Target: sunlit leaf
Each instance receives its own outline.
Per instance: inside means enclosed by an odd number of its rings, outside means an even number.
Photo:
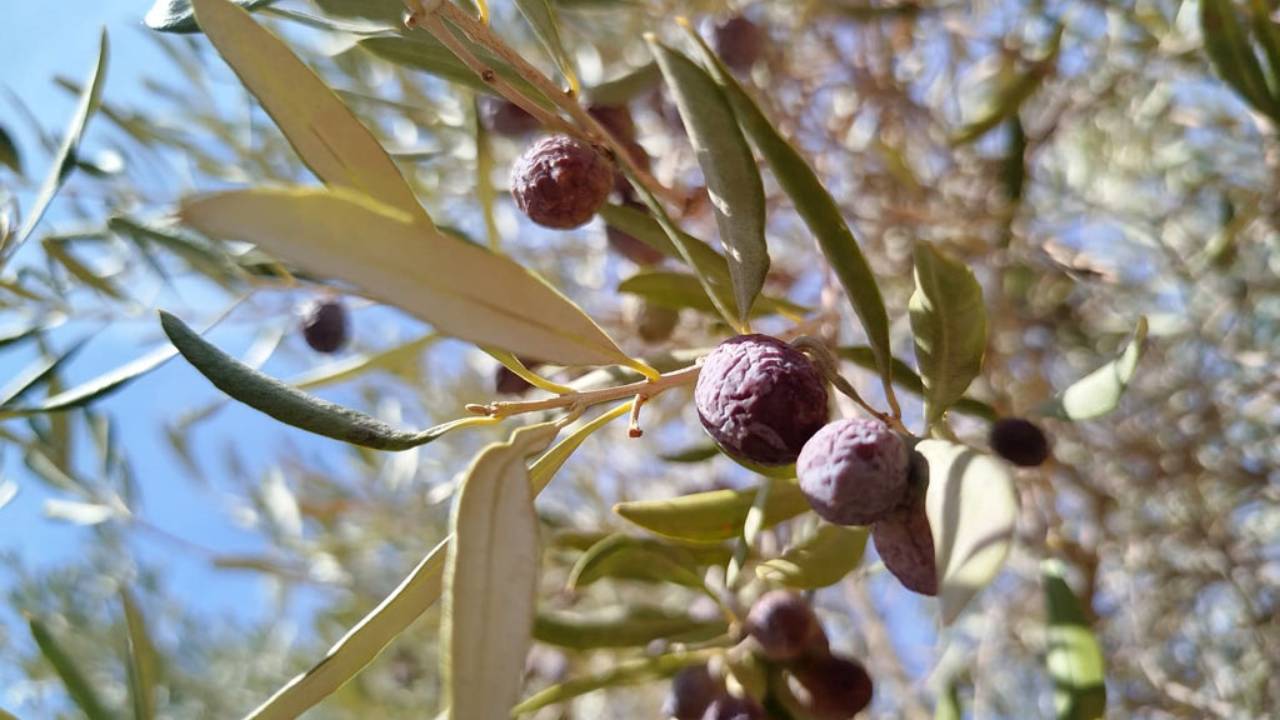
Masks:
[[[650,46],[675,101],[706,181],[722,244],[726,251],[734,292],[738,319],[745,322],[764,283],[770,264],[765,238],[765,208],[763,186],[754,158],[722,90],[702,69],[682,54],[651,40]]]
[[[705,585],[698,571],[698,562],[692,552],[686,549],[624,534],[618,533],[604,538],[587,549],[579,558],[570,572],[566,587],[575,591],[606,577],[619,577],[671,583],[702,589]]]
[[[667,462],[678,463],[699,463],[717,457],[720,453],[719,448],[713,443],[692,446],[685,449],[668,454],[661,454],[660,458]]]
[[[1149,323],[1143,316],[1138,322],[1132,339],[1118,357],[1077,381],[1039,409],[1042,414],[1066,420],[1085,420],[1099,417],[1112,411],[1118,407],[1123,394],[1134,375],[1146,344]]]
[[[1055,687],[1054,697],[1055,715],[1058,720],[1094,720],[1104,716],[1106,706],[1105,663],[1101,648],[1088,623],[1079,600],[1066,582],[1062,564],[1055,560],[1046,560],[1041,564],[1048,619],[1046,664]]]
[[[31,205],[27,208],[25,222],[8,246],[1,248],[6,258],[27,240],[40,221],[74,166],[79,146],[89,120],[98,108],[107,71],[109,48],[107,31],[104,27],[101,32],[99,48],[91,78],[80,98],[75,114],[59,148],[53,158],[49,172]]]
[[[447,47],[437,39],[419,34],[411,38],[392,36],[364,38],[356,42],[357,46],[388,62],[421,71],[476,91],[488,94],[497,94],[491,84],[485,82]],[[518,89],[526,97],[541,105],[550,106],[551,102],[508,64],[489,52],[460,37],[460,41],[498,75]]]
[[[508,258],[442,234],[389,207],[347,191],[312,188],[232,191],[194,198],[182,204],[181,216],[185,223],[211,236],[251,241],[317,275],[348,281],[371,297],[385,301],[432,323],[438,331],[469,341],[564,365],[634,364],[601,329],[574,304],[534,274]]]
[[[561,38],[559,23],[554,7],[549,0],[513,0],[516,6],[532,28],[536,36],[552,57],[574,93],[580,95],[580,88],[572,56],[566,49]]]
[[[683,642],[698,642],[705,641],[725,633],[728,626],[723,619],[697,619],[686,614],[645,606],[616,606],[592,613],[538,612],[533,627],[533,638],[539,642],[580,651],[607,648],[643,647],[652,641],[662,639]]]
[[[552,423],[518,429],[508,442],[491,445],[479,455],[468,470],[456,496],[450,522],[453,538],[447,556],[444,582],[440,652],[444,705],[448,706],[451,719],[506,718],[518,699],[527,650],[531,642],[536,599],[538,564],[538,522],[524,458],[549,446],[559,429]]]
[[[613,420],[627,413],[631,407],[631,402],[620,405],[577,427],[562,440],[531,464],[529,468],[529,475],[531,486],[535,495],[542,491],[572,454],[587,438]]]
[[[600,689],[642,684],[669,677],[685,667],[705,663],[723,650],[717,648],[694,651],[674,652],[658,656],[617,662],[601,674],[573,679],[552,686],[536,693],[523,701],[512,710],[512,715],[531,713],[549,705],[563,702]]]
[[[915,252],[915,290],[909,301],[909,313],[924,392],[926,424],[932,426],[959,399],[980,371],[986,344],[987,322],[981,287],[968,267],[935,251],[929,243],[917,242]]]
[[[762,579],[795,589],[816,589],[829,586],[839,581],[860,564],[868,538],[868,529],[864,527],[845,527],[822,522],[811,534],[798,540],[779,557],[765,561],[756,568],[756,575]]]
[[[915,449],[927,460],[929,482],[926,500],[926,510],[932,532],[939,576],[939,595],[941,616],[944,624],[952,623],[973,597],[992,580],[1003,566],[1013,541],[1018,507],[1012,473],[1006,463],[962,445],[946,441],[929,439],[919,442]]]
[[[97,692],[84,675],[70,653],[66,651],[48,629],[43,622],[35,618],[28,618],[30,631],[41,653],[54,669],[67,691],[68,696],[78,709],[90,720],[110,720],[111,716]]]
[[[818,241],[823,253],[845,290],[862,325],[879,363],[883,385],[888,388],[891,379],[889,321],[876,279],[837,203],[798,150],[782,136],[773,124],[704,41],[690,29],[689,35],[700,51],[706,66],[723,88],[744,131],[754,146],[766,160],[779,184],[794,203],[797,212]]]
[[[585,94],[591,103],[601,105],[623,105],[658,86],[662,79],[662,74],[656,63],[649,63],[625,74],[588,89]]]
[[[893,380],[896,385],[917,395],[924,396],[924,386],[919,376],[909,365],[897,358],[893,358]],[[878,366],[873,349],[867,346],[847,346],[837,349],[838,356],[871,371],[877,370]],[[997,418],[997,412],[987,403],[965,396],[956,402],[951,408],[956,412],[991,421]]]
[[[651,500],[624,502],[614,506],[614,512],[636,525],[663,536],[694,542],[718,542],[738,537],[755,498],[756,489],[744,490],[719,490],[682,496],[665,500]],[[764,527],[772,526],[809,510],[809,505],[795,480],[791,479],[773,483],[764,517]]]
[[[415,222],[431,226],[431,222],[391,159],[372,134],[325,84],[277,37],[256,23],[245,10],[228,0],[192,0],[201,27],[220,54],[277,125],[306,165],[326,184],[356,190],[410,215]]]
[[[81,283],[108,297],[118,300],[124,300],[124,295],[108,278],[96,273],[71,253],[64,243],[47,240],[42,243],[42,247],[47,257],[61,265],[67,272],[71,276]]]
[[[304,393],[256,370],[223,352],[205,340],[174,316],[161,311],[161,324],[166,334],[186,360],[219,389],[231,397],[286,424],[321,435],[353,444],[383,450],[402,450],[429,443],[452,430],[492,423],[491,418],[477,417],[465,418],[441,424],[423,431],[403,431],[367,415]]]
[[[4,412],[7,406],[14,404],[36,387],[47,382],[52,378],[81,351],[89,339],[83,338],[74,343],[56,356],[38,358],[26,367],[16,372],[0,390],[0,413]]]
[[[54,498],[46,501],[44,505],[44,516],[54,519],[66,521],[74,524],[88,526],[100,524],[121,515],[120,509],[104,504],[83,502]]]
[[[2,509],[16,497],[19,491],[19,486],[11,480],[0,480],[0,509]]]
[[[201,32],[196,20],[191,0],[156,0],[144,18],[144,24],[150,29],[162,32],[181,33],[192,33]],[[233,0],[237,5],[250,9],[270,4],[277,0]]]
[[[160,666],[160,661],[146,624],[143,614],[129,591],[125,589],[120,592],[126,624],[129,657],[128,674],[131,698],[135,720],[151,720],[155,715],[155,694]]]
[[[291,379],[289,384],[299,389],[310,390],[349,381],[374,370],[384,370],[390,372],[398,372],[417,363],[423,351],[440,340],[440,336],[434,333],[427,333],[411,341],[375,353],[354,355],[313,369]]]

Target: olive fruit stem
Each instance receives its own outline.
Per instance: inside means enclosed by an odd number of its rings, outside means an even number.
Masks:
[[[790,343],[810,357],[818,368],[833,386],[877,419],[896,431],[909,434],[905,427],[897,417],[877,410],[864,400],[852,385],[839,373],[835,359],[825,344],[819,339],[812,336],[800,336]]]
[[[486,404],[470,404],[465,407],[470,413],[496,418],[505,418],[520,414],[567,408],[572,412],[578,412],[590,406],[628,398],[634,398],[633,419],[639,405],[667,390],[695,382],[701,369],[699,365],[694,365],[675,371],[659,375],[655,378],[619,386],[584,392],[573,392],[546,399],[529,401],[499,401]]]

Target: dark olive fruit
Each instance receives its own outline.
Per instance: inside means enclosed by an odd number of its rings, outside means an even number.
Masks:
[[[813,652],[824,653],[827,646],[825,634],[817,617],[807,601],[799,593],[783,590],[778,590],[767,593],[757,600],[748,613],[746,620],[746,630],[759,644],[762,654],[772,662],[790,662]]]
[[[479,103],[480,120],[484,127],[494,133],[511,137],[518,137],[526,135],[539,128],[539,121],[532,115],[519,106],[505,99],[490,97],[483,97]]]
[[[674,309],[647,302],[643,302],[640,307],[637,319],[637,329],[641,338],[648,343],[661,343],[670,338],[679,321],[679,311]]]
[[[742,71],[748,70],[761,56],[765,45],[766,33],[762,27],[742,16],[736,16],[715,27],[713,37],[716,52],[726,65],[735,70]]]
[[[695,403],[700,420],[708,433],[725,452],[750,462],[767,466],[782,466],[794,462],[805,444],[824,424],[828,415],[828,394],[824,378],[806,355],[776,338],[758,334],[736,336],[723,342],[705,358],[694,392]]]
[[[766,720],[766,715],[762,706],[752,698],[735,696],[724,694],[719,697],[709,705],[703,715],[701,720]]]
[[[937,596],[938,584],[934,546],[929,519],[926,513],[924,492],[922,486],[918,491],[913,482],[913,487],[906,492],[907,498],[886,517],[873,525],[871,534],[877,551],[888,570],[908,589],[927,596]]]
[[[683,668],[672,679],[668,694],[664,702],[662,711],[663,717],[678,720],[701,720],[705,711],[717,697],[725,693],[723,683],[711,674],[707,666],[704,664]]]
[[[665,256],[661,252],[631,235],[611,225],[606,225],[606,231],[607,241],[611,249],[636,264],[642,266],[655,265],[661,262]],[[624,206],[648,213],[646,206],[641,203],[633,201],[624,201]]]
[[[634,141],[636,134],[636,127],[630,111],[625,105],[611,105],[591,104],[586,111],[593,117],[612,135],[617,139],[624,142]]]
[[[1049,442],[1045,434],[1036,424],[1021,418],[1001,418],[993,424],[990,432],[989,443],[993,451],[1014,465],[1025,467],[1038,466],[1047,460],[1050,454]]]
[[[901,501],[907,488],[909,465],[908,451],[900,436],[878,420],[862,419],[841,419],[825,425],[805,444],[797,462],[797,476],[801,490],[817,514],[830,522],[843,525],[868,525],[888,515]]]
[[[499,364],[495,372],[495,390],[498,394],[509,395],[522,395],[533,387],[530,383],[503,365]],[[519,358],[526,367],[531,370],[536,370],[542,363],[538,361],[529,360],[524,358]]]
[[[348,313],[345,307],[339,300],[327,299],[310,304],[304,311],[301,326],[303,335],[307,343],[313,350],[323,353],[335,353],[346,345],[350,333]]]
[[[590,143],[564,135],[545,137],[528,148],[515,164],[512,174],[512,193],[518,207],[533,221],[546,227],[561,229],[575,228],[588,222],[607,199],[614,183],[614,168],[609,159]]]
[[[873,687],[871,679],[863,666],[857,661],[837,656],[817,656],[804,659],[790,668],[787,680],[787,688],[808,717],[818,720],[848,720],[867,707],[872,699]]]

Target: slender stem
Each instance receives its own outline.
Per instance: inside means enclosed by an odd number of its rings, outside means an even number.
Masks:
[[[580,410],[598,404],[629,398],[634,398],[638,405],[672,388],[694,383],[700,371],[700,365],[695,365],[676,371],[660,375],[655,379],[596,390],[562,395],[541,400],[508,402],[497,402],[467,405],[465,409],[476,414],[496,418],[503,418],[525,413],[567,408]]]

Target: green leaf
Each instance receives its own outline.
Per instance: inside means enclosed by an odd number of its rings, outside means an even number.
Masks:
[[[1267,61],[1269,87],[1273,89],[1273,97],[1280,86],[1280,27],[1272,18],[1272,4],[1266,0],[1249,0],[1249,20],[1254,33],[1256,42],[1262,47],[1263,53]]]
[[[685,273],[657,270],[639,272],[620,283],[618,287],[619,292],[637,295],[657,305],[673,309],[689,308],[712,314],[716,312],[715,306],[697,277]],[[806,315],[810,309],[781,298],[760,296],[753,306],[751,316],[760,316],[781,313],[796,315]]]
[[[924,390],[923,383],[918,374],[903,361],[895,357],[892,361],[893,367],[893,380],[896,385],[917,395],[923,396]],[[842,358],[871,371],[876,371],[878,366],[873,349],[867,346],[847,346],[838,348],[837,354]],[[997,413],[989,404],[966,396],[957,401],[952,407],[954,411],[992,422],[997,419]]]
[[[1257,56],[1241,24],[1233,0],[1200,0],[1200,24],[1206,51],[1219,75],[1248,103],[1261,113],[1270,116],[1273,120],[1280,119],[1280,104],[1268,86]]]
[[[31,235],[74,166],[79,146],[88,122],[99,106],[107,69],[109,52],[109,41],[105,26],[101,31],[98,55],[89,81],[80,96],[76,111],[60,146],[53,158],[49,172],[31,206],[27,209],[25,222],[8,246],[2,248],[5,258],[10,257]]]
[[[1117,408],[1124,392],[1135,373],[1144,349],[1148,332],[1148,323],[1146,317],[1141,317],[1130,342],[1118,357],[1077,381],[1057,396],[1043,405],[1039,411],[1043,415],[1076,421],[1096,418],[1111,412]]]
[[[124,296],[118,288],[107,278],[96,273],[72,254],[65,244],[51,239],[46,239],[41,245],[47,257],[57,262],[73,277],[82,284],[91,288],[106,296],[119,300],[124,300]]]
[[[934,720],[963,720],[963,714],[961,708],[956,682],[953,678],[939,695],[934,714]]]
[[[356,45],[383,60],[404,67],[418,70],[470,89],[492,95],[498,95],[497,91],[474,72],[447,47],[434,38],[419,33],[410,38],[395,36],[379,36],[360,39]],[[465,44],[472,53],[499,76],[513,85],[525,96],[541,105],[551,107],[551,102],[507,63],[492,53],[460,36],[459,41]]]
[[[663,454],[659,456],[663,461],[675,463],[699,463],[717,457],[720,453],[719,448],[713,443],[690,446],[691,447],[669,454]]]
[[[841,580],[861,563],[868,536],[868,529],[864,527],[846,527],[821,522],[813,533],[797,541],[780,557],[766,561],[756,568],[756,575],[762,579],[792,588],[807,590],[830,586]]]
[[[754,501],[756,489],[744,490],[718,490],[682,496],[666,500],[633,501],[616,504],[612,510],[621,517],[656,534],[691,542],[718,542],[738,537]],[[795,479],[774,482],[769,496],[764,519],[764,527],[770,527],[809,510],[809,505]]]
[[[891,381],[891,355],[888,317],[876,279],[837,203],[799,151],[781,135],[756,103],[734,78],[732,74],[698,35],[686,26],[714,79],[722,86],[745,133],[770,166],[777,181],[793,202],[797,212],[818,241],[823,253],[842,284],[863,327],[871,347],[875,350],[884,386],[888,391]]]
[[[400,25],[405,11],[405,4],[400,0],[314,0],[325,14],[340,17],[355,17],[386,22],[395,25]]]
[[[20,153],[9,132],[2,126],[0,126],[0,165],[5,165],[9,167],[18,175],[22,175],[23,171]]]
[[[314,274],[344,280],[372,297],[396,306],[432,324],[440,332],[481,345],[497,347],[521,355],[566,365],[634,364],[596,324],[565,296],[512,260],[442,234],[433,228],[412,222],[412,217],[349,191],[308,188],[276,188],[225,192],[189,199],[179,211],[185,223],[213,237],[251,241]]]
[[[723,651],[719,647],[701,650],[676,652],[652,657],[614,663],[610,669],[597,675],[572,679],[549,687],[527,698],[512,710],[513,715],[529,714],[547,706],[563,702],[600,689],[643,684],[669,677],[685,667],[702,664]]]
[[[190,34],[200,32],[201,28],[197,23],[191,0],[156,0],[144,18],[144,24],[150,29],[162,32]],[[249,10],[269,4],[277,0],[233,0],[236,4]]]
[[[660,252],[685,264],[694,270],[708,292],[704,293],[715,299],[717,307],[730,297],[725,294],[731,292],[731,279],[727,260],[704,241],[682,232],[672,226],[675,240],[668,233],[665,226],[654,215],[627,206],[606,204],[599,212],[606,224],[634,237]],[[684,257],[685,251],[689,253],[689,260]]]
[[[67,691],[68,695],[77,708],[81,710],[89,720],[109,720],[111,716],[96,691],[85,677],[70,654],[65,650],[42,622],[35,618],[28,618],[30,631],[41,653],[54,669]]]
[[[74,343],[66,350],[54,357],[40,357],[15,375],[0,391],[0,411],[19,400],[33,389],[53,378],[63,366],[76,356],[89,339],[85,338]]]
[[[467,472],[456,497],[450,523],[454,538],[449,548],[445,570],[440,651],[444,702],[452,719],[506,718],[518,700],[526,655],[531,642],[536,599],[538,564],[538,522],[524,458],[547,447],[559,431],[554,422],[518,429],[508,442],[491,445],[480,453]]]
[[[1041,563],[1048,619],[1046,664],[1055,686],[1055,717],[1059,720],[1093,720],[1103,717],[1106,705],[1105,664],[1101,648],[1089,626],[1079,601],[1066,582],[1062,564],[1055,560],[1047,560]]]
[[[606,577],[614,577],[661,582],[670,582],[688,587],[703,589],[705,585],[698,571],[698,563],[693,553],[687,549],[621,533],[617,533],[605,537],[586,550],[578,559],[569,575],[565,586],[571,590],[578,590]]]
[[[336,691],[365,667],[394,639],[435,603],[441,594],[446,555],[453,536],[449,536],[434,547],[393,592],[385,598],[331,648],[325,656],[308,671],[295,677],[261,705],[246,716],[246,720],[292,720]],[[530,479],[530,486],[535,496],[542,488]]]
[[[951,624],[972,598],[995,577],[1003,565],[1013,542],[1018,503],[1009,466],[1000,460],[962,445],[947,441],[930,439],[919,442],[914,449],[927,460],[929,481],[926,499],[926,511],[932,532],[938,573],[940,608],[943,624]]]
[[[145,619],[129,591],[125,589],[120,592],[126,623],[129,657],[128,674],[131,697],[135,720],[150,720],[155,717],[155,690],[159,673],[160,663],[159,658],[146,626]]]
[[[726,250],[739,321],[745,323],[757,296],[763,287],[770,263],[765,238],[765,207],[763,185],[754,158],[722,90],[708,74],[682,54],[650,39],[649,44],[675,101],[706,181],[722,244]]]
[[[74,387],[54,394],[33,405],[23,406],[0,406],[0,419],[11,417],[60,412],[84,407],[119,390],[137,378],[158,368],[178,353],[172,348],[166,347],[158,349]]]
[[[375,370],[384,370],[390,372],[399,372],[407,368],[415,369],[421,353],[441,339],[437,333],[427,333],[415,339],[375,353],[357,355],[315,368],[291,379],[290,384],[299,389],[311,390],[348,381]]]
[[[915,252],[915,290],[909,301],[909,312],[924,391],[926,425],[933,426],[949,407],[959,400],[980,371],[986,343],[987,323],[981,288],[969,267],[936,252],[929,243],[917,242]]]
[[[497,201],[497,194],[492,180],[495,163],[492,140],[490,134],[481,118],[481,106],[479,97],[473,95],[471,105],[471,122],[474,135],[475,153],[475,177],[476,193],[485,227],[488,247],[497,252],[501,245],[501,237],[495,215],[495,205]]]
[[[623,75],[595,86],[586,91],[587,98],[592,104],[607,105],[623,105],[658,86],[662,79],[662,74],[656,63],[651,62]]]
[[[192,0],[198,21],[215,48],[282,131],[303,162],[326,184],[360,191],[411,216],[413,221],[432,228],[430,220],[388,154],[364,125],[354,116],[333,91],[278,38],[252,20],[248,12],[228,0]]]
[[[700,620],[684,614],[646,606],[610,607],[594,613],[539,612],[534,621],[533,638],[539,642],[580,651],[610,648],[642,647],[655,640],[664,639],[681,642],[702,642],[724,634],[728,628],[724,619]]]
[[[429,443],[453,429],[493,423],[491,418],[477,417],[459,419],[417,432],[400,430],[367,415],[312,396],[259,372],[223,352],[205,340],[174,316],[161,311],[161,323],[165,333],[185,359],[220,390],[231,397],[284,423],[314,433],[353,444],[383,450],[403,450]]]
[[[560,34],[559,23],[554,6],[547,0],[514,0],[516,6],[532,28],[536,36],[551,56],[575,94],[580,94],[580,87],[572,56],[563,45]]]

